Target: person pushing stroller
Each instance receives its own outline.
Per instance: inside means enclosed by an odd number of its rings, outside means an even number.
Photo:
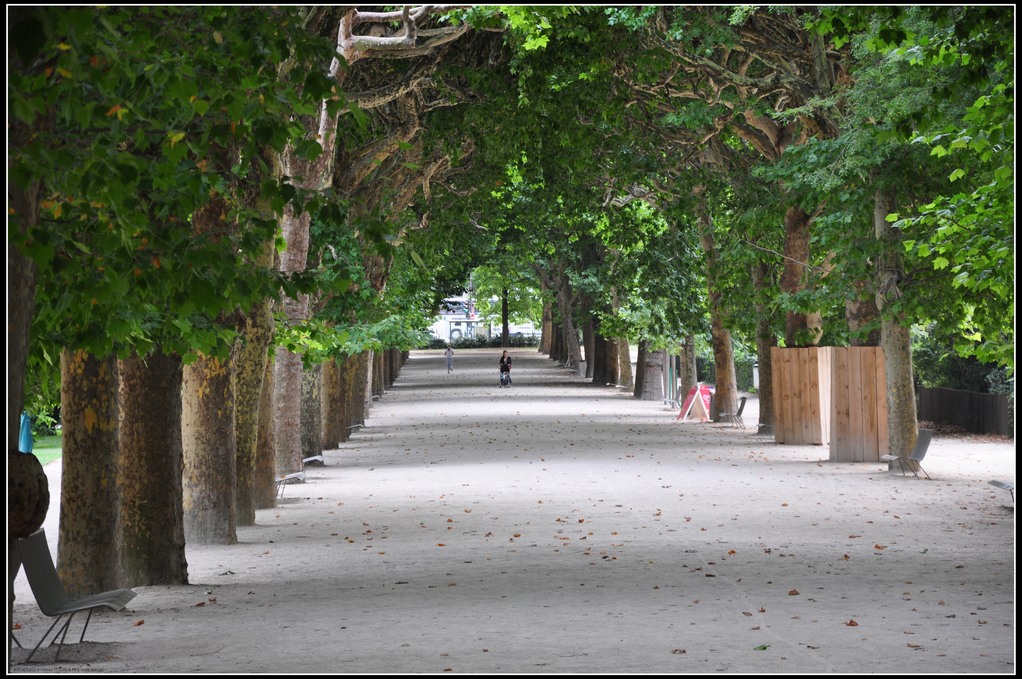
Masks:
[[[512,362],[507,350],[504,350],[499,362],[500,380],[500,387],[510,387],[511,385],[510,371]]]

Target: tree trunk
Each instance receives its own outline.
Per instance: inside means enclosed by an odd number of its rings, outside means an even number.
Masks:
[[[848,326],[851,346],[879,346],[881,338],[879,310],[877,306],[875,293],[870,293],[864,298],[868,284],[859,280],[855,285],[855,297],[846,301],[845,310],[845,315]]]
[[[577,331],[574,324],[572,299],[570,284],[567,280],[563,278],[557,291],[557,298],[561,321],[561,326],[566,356],[566,366],[578,370],[581,364],[581,349]]]
[[[715,396],[710,417],[711,421],[718,421],[720,412],[736,413],[738,403],[737,384],[730,331],[724,325],[723,294],[717,283],[719,260],[715,242],[712,219],[705,202],[705,195],[700,192],[698,197],[697,214],[701,245],[706,257],[706,276],[708,295],[708,304],[711,321],[711,333],[715,367]]]
[[[320,455],[324,449],[322,435],[322,364],[315,364],[304,371],[301,396],[301,441],[303,458]]]
[[[619,338],[607,338],[605,344],[604,357],[606,384],[610,386],[615,386],[619,385],[620,365]]]
[[[506,287],[502,289],[501,316],[502,324],[501,348],[510,348],[509,310],[509,291]]]
[[[736,413],[738,404],[737,383],[732,343],[730,333],[722,324],[719,318],[711,318],[711,330],[715,367],[715,385],[714,412],[710,413],[711,420],[718,421],[720,412]]]
[[[893,228],[885,216],[895,211],[895,200],[891,192],[881,189],[876,192],[873,218],[875,235],[883,245],[883,253],[877,261],[877,306],[881,312],[881,346],[883,351],[887,392],[889,447],[892,454],[907,457],[914,447],[918,429],[911,357],[909,326],[903,314],[886,308],[900,296],[898,285],[904,274],[901,254],[902,250],[900,229]],[[913,468],[919,467],[916,463],[906,460],[906,464]]]
[[[236,519],[239,526],[254,525],[257,505],[254,492],[262,388],[268,362],[267,354],[273,331],[270,300],[266,300],[256,306],[246,319],[241,337],[235,347],[233,361],[235,368],[235,427],[236,449]]]
[[[195,362],[184,367],[182,385],[183,501],[186,542],[202,544],[232,544],[237,542],[236,525],[236,450],[233,379],[231,361],[201,355]]]
[[[771,348],[776,346],[776,337],[771,326],[771,319],[767,305],[763,302],[764,292],[768,287],[768,270],[765,261],[752,265],[751,274],[757,301],[755,305],[756,321],[756,341],[759,382],[758,386],[759,410],[758,434],[773,434],[774,416],[772,378],[772,358]]]
[[[188,584],[183,518],[182,481],[183,456],[182,431],[182,368],[179,356],[157,352],[144,358],[133,356],[120,361],[120,454],[118,462],[120,481],[119,533],[120,537],[122,587]]]
[[[8,416],[7,510],[8,514],[8,621],[13,620],[13,584],[20,568],[11,566],[16,552],[16,539],[27,537],[42,526],[49,506],[50,496],[47,478],[39,461],[33,454],[21,454],[18,449],[19,419],[24,407],[24,385],[27,368],[30,330],[34,313],[36,270],[34,262],[21,251],[22,238],[28,233],[29,227],[38,223],[38,211],[41,183],[35,182],[26,187],[19,186],[12,180],[13,174],[8,171],[8,301],[7,312],[8,342],[7,346]],[[13,117],[8,118],[8,167],[11,168],[12,149],[24,145],[35,132]],[[8,68],[22,68],[8,40],[9,54]],[[8,26],[15,26],[14,16],[30,10],[13,8],[8,11]],[[10,668],[12,634],[8,634],[8,672]]]
[[[256,452],[254,466],[254,474],[252,494],[256,509],[274,508],[276,499],[276,478],[277,474],[275,434],[276,430],[276,421],[274,417],[274,381],[275,369],[273,360],[267,360],[259,398],[259,409]]]
[[[666,350],[651,351],[647,349],[644,353],[644,359],[640,368],[642,372],[642,391],[638,393],[638,398],[642,400],[663,401],[665,397],[663,380],[666,358]]]
[[[347,426],[344,422],[344,385],[342,379],[343,359],[336,357],[325,362],[322,367],[321,406],[322,436],[324,450],[335,449],[344,439],[344,430]]]
[[[680,359],[679,380],[680,400],[684,401],[684,398],[693,387],[695,387],[698,381],[695,342],[695,336],[689,335],[683,342],[680,348]]]
[[[101,359],[85,352],[65,349],[61,353],[62,478],[59,529],[58,572],[70,596],[75,597],[117,588],[119,579],[116,536],[118,498],[117,487],[118,423],[118,382],[116,357]]]
[[[287,474],[302,471],[301,421],[302,358],[285,347],[278,347],[276,353],[274,383],[276,460],[277,474]],[[296,215],[289,203],[282,218],[284,238],[287,246],[280,258],[280,271],[287,275],[305,270],[309,245],[309,226],[311,218],[308,213]],[[300,294],[297,299],[283,298],[281,304],[287,322],[296,325],[308,319],[308,295]]]
[[[545,303],[543,306],[541,326],[541,336],[538,351],[550,356],[552,349],[552,340],[554,335],[553,326],[553,315],[551,303]],[[547,288],[543,286],[544,292]]]
[[[641,398],[644,389],[645,373],[644,367],[646,360],[646,356],[648,348],[648,341],[643,339],[639,341],[637,349],[637,358],[634,379],[634,389],[633,394],[635,398]]]
[[[609,351],[610,341],[601,334],[598,329],[594,333],[592,355],[587,357],[587,376],[591,376],[593,384],[602,385],[606,385],[609,383],[608,360]]]
[[[785,226],[784,263],[779,285],[782,292],[793,295],[805,289],[808,281],[807,270],[810,254],[810,216],[799,206],[790,207],[785,216]],[[819,342],[819,333],[810,331],[810,323],[806,313],[786,312],[785,342],[787,347],[814,346]]]
[[[585,320],[582,324],[582,346],[584,350],[585,370],[583,377],[591,379],[593,377],[595,348],[595,335],[594,322],[592,314],[586,314]]]
[[[383,396],[385,392],[385,361],[384,350],[374,351],[372,366],[372,395],[374,400]]]
[[[363,394],[363,412],[367,415],[372,405],[374,394],[374,376],[377,372],[376,367],[376,354],[375,350],[369,350],[366,357],[365,376],[365,390]]]
[[[11,170],[16,154],[11,150],[23,148],[37,135],[49,127],[52,121],[52,114],[39,114],[37,126],[29,126],[10,116],[8,120],[8,232],[7,253],[8,271],[7,342],[8,420],[8,546],[10,551],[14,539],[26,537],[40,528],[49,505],[49,488],[42,467],[32,455],[21,456],[18,450],[19,420],[24,407],[24,390],[28,356],[30,332],[34,313],[37,274],[36,263],[21,250],[29,230],[38,224],[42,182],[35,181],[23,186],[18,184]],[[26,18],[33,9],[12,7],[8,11],[9,29]],[[30,66],[23,63],[8,39],[8,68],[26,69]],[[9,571],[9,588],[18,572],[15,568]],[[13,596],[8,596],[9,611]]]
[[[367,385],[369,381],[372,355],[372,351],[362,351],[354,357],[356,363],[352,376],[352,381],[350,385],[350,392],[351,396],[348,410],[349,414],[348,421],[348,426],[359,425],[364,425],[368,414],[368,408],[371,401],[367,392]]]
[[[617,340],[618,360],[619,372],[617,385],[627,388],[632,388],[634,379],[630,354],[630,346],[627,338],[620,338]]]
[[[566,353],[564,349],[564,338],[560,323],[555,322],[551,324],[551,337],[549,357],[558,363],[563,363],[566,357]]]

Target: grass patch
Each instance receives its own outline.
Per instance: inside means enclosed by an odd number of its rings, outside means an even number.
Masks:
[[[40,437],[34,440],[33,445],[33,452],[42,465],[46,465],[61,458],[62,452],[62,438],[58,435],[54,436]]]

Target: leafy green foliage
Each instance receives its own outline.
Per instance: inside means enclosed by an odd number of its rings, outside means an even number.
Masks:
[[[328,43],[308,38],[290,9],[256,8],[244,12],[222,7],[36,8],[27,13],[17,47],[27,66],[10,72],[8,91],[12,114],[29,126],[47,125],[47,131],[10,150],[11,180],[24,186],[41,180],[44,192],[40,220],[17,246],[25,249],[38,266],[37,311],[33,331],[32,372],[43,382],[46,369],[55,370],[56,350],[64,346],[86,349],[97,355],[147,353],[155,344],[186,357],[227,352],[235,332],[221,321],[235,310],[276,293],[282,283],[272,271],[255,265],[260,245],[273,237],[277,219],[269,208],[292,198],[264,161],[266,148],[280,149],[302,131],[291,122],[293,113],[314,112],[314,94],[323,90],[322,78],[305,75],[331,51]],[[276,67],[287,60],[299,65],[289,71],[296,79],[279,78]],[[195,26],[203,26],[201,46],[196,45]],[[314,145],[306,145],[307,156],[318,152]]]

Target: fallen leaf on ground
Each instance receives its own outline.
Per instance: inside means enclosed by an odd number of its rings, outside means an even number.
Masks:
[[[798,595],[801,593],[796,590],[798,589],[793,589],[789,591],[788,594],[794,596],[794,595]]]
[[[144,624],[144,619],[141,619],[132,624],[134,625],[132,626],[140,626]],[[16,628],[20,629],[20,626],[16,627]]]
[[[858,624],[853,618],[846,623],[846,626],[858,626]]]

